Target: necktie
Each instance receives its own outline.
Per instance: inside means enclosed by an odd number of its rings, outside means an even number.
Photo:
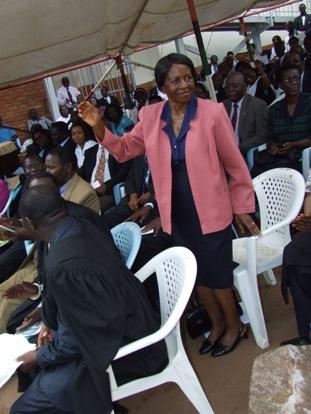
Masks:
[[[67,90],[68,97],[71,103],[73,103],[73,100],[72,95],[69,90],[69,87],[66,88]]]
[[[235,131],[237,122],[238,112],[238,104],[235,103],[233,106],[234,106],[234,109],[233,114],[231,120],[232,126],[234,131]]]
[[[101,185],[104,184],[104,176],[105,162],[106,164],[104,149],[102,149],[95,175],[95,180],[99,182]]]

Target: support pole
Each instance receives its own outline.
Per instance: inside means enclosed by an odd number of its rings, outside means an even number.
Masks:
[[[243,32],[245,42],[250,60],[252,66],[254,67],[254,63],[253,54],[250,44],[246,27],[245,22],[243,17],[242,17],[240,18],[239,18],[241,30],[242,34]]]
[[[211,77],[210,67],[209,67],[201,33],[199,23],[197,17],[196,11],[193,0],[187,0],[188,7],[190,15],[192,22],[194,32],[198,46],[199,51],[203,68],[203,77],[205,78],[204,83],[208,90],[212,100],[217,101],[216,95]]]
[[[115,57],[115,59],[116,63],[121,75],[121,79],[122,83],[125,93],[125,98],[126,102],[130,102],[131,100],[130,94],[126,77],[124,70],[122,58],[119,54],[118,56]]]

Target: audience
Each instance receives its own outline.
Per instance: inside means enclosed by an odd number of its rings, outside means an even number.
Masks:
[[[109,128],[114,134],[120,136],[118,137],[122,137],[124,133],[129,131],[134,127],[134,123],[133,122],[130,118],[123,114],[123,112],[119,104],[110,104],[106,106],[105,114],[105,118],[107,119]]]
[[[75,150],[75,144],[70,137],[67,124],[63,122],[56,122],[52,124],[51,137],[53,144],[60,147],[68,148],[74,152]]]
[[[63,77],[61,80],[62,85],[57,91],[57,99],[59,106],[63,106],[64,105],[68,107],[71,111],[74,108],[77,103],[78,99],[78,97],[81,93],[78,89],[70,85],[70,81],[69,81],[68,77]]]
[[[247,86],[243,74],[239,72],[231,72],[228,76],[225,83],[225,91],[227,98],[223,103],[231,122],[235,135],[235,139],[240,150],[244,155],[251,148],[257,146],[266,142],[267,124],[267,104],[262,100],[252,96],[247,93]]]
[[[37,155],[44,160],[47,154],[54,145],[51,139],[50,133],[51,132],[46,129],[45,129],[40,125],[36,124],[32,126],[31,131],[31,135],[33,143],[29,145],[26,147],[26,151],[28,155],[35,154]]]
[[[59,107],[60,115],[60,117],[55,121],[58,122],[63,122],[67,124],[69,128],[71,125],[71,119],[69,110],[68,106],[64,105],[63,105]]]
[[[285,93],[285,98],[275,103],[269,107],[268,114],[268,123],[267,136],[268,150],[259,153],[252,171],[252,175],[256,176],[269,169],[280,167],[292,168],[301,171],[301,155],[303,149],[310,146],[311,130],[311,95],[300,92],[300,74],[297,68],[292,66],[283,66],[279,72],[279,80],[281,87]]]
[[[83,164],[80,170],[81,177],[89,183],[96,192],[99,198],[100,206],[101,210],[103,213],[114,206],[113,186],[125,180],[131,166],[130,162],[122,163],[118,163],[114,157],[110,155],[106,149],[102,146],[98,144],[85,151]]]
[[[287,23],[285,40],[275,35],[268,65],[259,55],[254,65],[242,60],[238,61],[231,51],[220,61],[216,55],[210,56],[210,69],[217,100],[217,112],[203,83],[198,81],[191,61],[183,55],[172,54],[160,60],[155,72],[157,81],[149,91],[140,86],[131,92],[131,119],[126,116],[116,98],[104,84],[90,100],[92,105],[82,103],[76,112],[77,104],[84,98],[65,76],[57,96],[61,116],[53,124],[48,118],[39,116],[35,108],[30,109],[27,123],[33,141],[26,149],[27,157],[22,161],[23,172],[10,208],[10,218],[0,217],[0,223],[16,229],[16,238],[0,250],[0,333],[29,325],[42,319],[41,308],[36,306],[43,298],[44,322],[39,338],[40,348],[20,357],[23,372],[34,368],[33,382],[25,393],[12,405],[11,413],[32,412],[30,407],[41,407],[41,412],[91,412],[94,407],[113,409],[106,369],[121,346],[156,330],[157,326],[151,306],[140,284],[124,266],[113,243],[109,229],[125,221],[136,221],[142,228],[143,236],[141,246],[132,269],[137,271],[156,254],[175,244],[187,246],[195,253],[198,263],[198,293],[213,322],[211,334],[200,347],[201,355],[210,352],[216,357],[232,351],[246,332],[237,315],[232,293],[232,269],[230,256],[231,236],[225,234],[228,228],[215,226],[215,221],[224,223],[214,210],[212,223],[203,217],[202,202],[202,177],[206,177],[206,169],[222,171],[217,183],[229,180],[228,192],[233,193],[231,176],[243,171],[244,212],[252,210],[251,187],[246,168],[237,146],[245,159],[248,150],[267,142],[267,149],[255,153],[252,177],[273,168],[286,167],[301,171],[301,156],[303,149],[311,145],[311,19],[302,3],[299,17]],[[287,304],[289,288],[293,300],[299,336],[282,343],[299,345],[309,343],[311,298],[310,283],[311,185],[308,177],[304,210],[293,223],[298,233],[284,251],[282,274],[282,293]],[[112,364],[120,381],[160,371],[167,361],[165,345],[161,343],[138,357],[144,357],[144,369],[135,365],[136,357],[128,365],[125,358]],[[213,144],[213,148],[191,143],[191,131],[199,120],[202,124],[200,130]],[[237,224],[255,235],[259,230],[248,214],[237,214]],[[5,128],[0,117],[0,143],[18,139],[14,130]],[[0,175],[0,212],[9,198],[8,184]],[[125,195],[115,207],[113,185],[124,182]],[[157,307],[157,287],[153,284],[145,286],[151,303]],[[222,242],[221,260],[211,270],[206,260],[216,260]],[[212,196],[204,191],[204,203],[211,213]],[[32,228],[20,223],[18,211],[31,222]],[[187,96],[181,104],[177,94],[180,87]],[[236,200],[230,199],[230,212],[236,208]],[[197,192],[195,173],[201,168]],[[194,151],[196,155],[196,167],[191,166]],[[219,193],[208,179],[212,192]],[[234,131],[236,146],[230,141]],[[43,345],[43,334],[50,339]],[[91,121],[86,111],[93,111]],[[150,114],[155,114],[151,121],[146,121]],[[171,145],[172,157],[167,157]],[[207,156],[204,163],[202,152]]]
[[[52,121],[45,117],[44,116],[40,117],[39,117],[36,109],[33,108],[29,110],[28,119],[27,124],[28,122],[28,130],[31,131],[32,126],[35,125],[40,125],[45,129],[51,129]]]
[[[84,162],[85,152],[89,149],[98,144],[97,143],[97,142],[91,139],[87,136],[88,132],[88,130],[82,122],[78,123],[80,124],[74,124],[70,129],[70,136],[72,140],[76,145],[75,152],[76,157],[77,157],[78,168],[81,168]]]

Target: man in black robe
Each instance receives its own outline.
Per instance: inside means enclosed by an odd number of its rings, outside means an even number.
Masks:
[[[37,239],[49,243],[49,251],[45,259],[45,272],[43,310],[45,324],[39,336],[39,344],[52,333],[53,339],[47,342],[36,351],[29,352],[20,357],[25,372],[38,365],[42,369],[28,390],[12,405],[11,414],[24,413],[41,413],[110,414],[112,407],[108,375],[105,371],[111,363],[119,385],[136,378],[153,374],[162,370],[168,361],[164,341],[116,361],[112,362],[120,347],[152,333],[158,329],[158,325],[141,284],[125,266],[111,243],[107,243],[101,231],[88,221],[69,216],[57,191],[43,186],[38,186],[28,190],[23,196],[20,205],[20,213],[30,224]]]

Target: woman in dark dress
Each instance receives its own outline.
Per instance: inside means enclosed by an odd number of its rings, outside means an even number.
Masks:
[[[254,235],[260,231],[247,213],[254,210],[254,197],[252,184],[248,170],[235,143],[232,127],[222,104],[214,103],[208,100],[199,99],[193,96],[196,74],[192,61],[184,55],[172,54],[160,59],[156,66],[155,75],[158,87],[168,96],[168,101],[145,107],[140,112],[140,121],[131,132],[119,139],[106,129],[96,108],[84,101],[79,107],[79,115],[92,126],[97,137],[108,150],[121,162],[146,153],[151,171],[164,232],[172,233],[176,245],[188,247],[194,254],[198,263],[197,288],[199,296],[211,318],[213,326],[208,339],[203,344],[199,352],[206,353],[211,351],[214,357],[222,355],[233,350],[245,334],[245,328],[241,325],[233,293],[232,244],[230,226],[234,215],[238,224],[242,229],[246,228]]]

